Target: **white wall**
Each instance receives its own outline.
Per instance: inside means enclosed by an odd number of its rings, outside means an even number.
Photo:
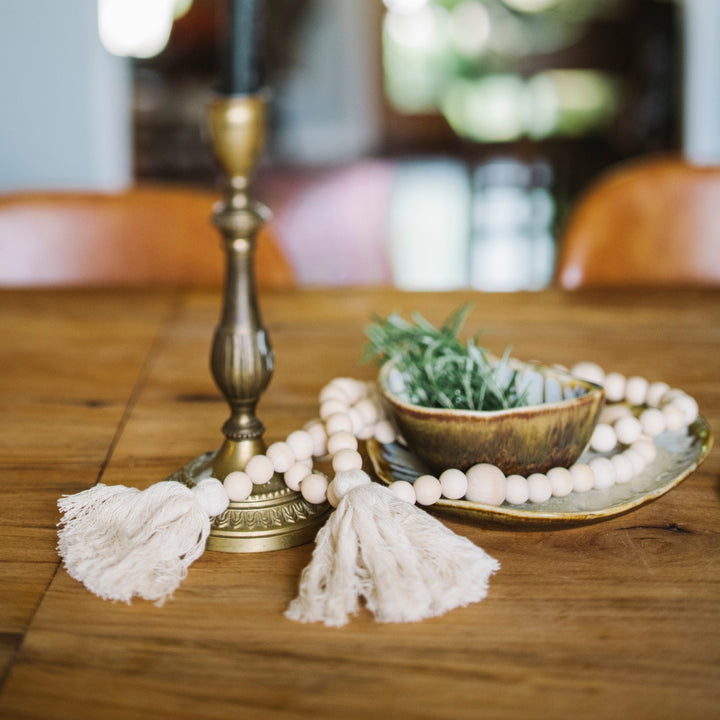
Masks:
[[[0,191],[61,188],[114,190],[127,185],[132,180],[131,77],[128,61],[108,54],[100,43],[97,28],[97,3],[93,0],[0,0]]]
[[[698,164],[720,164],[720,0],[683,0],[684,41],[683,146],[685,157]]]

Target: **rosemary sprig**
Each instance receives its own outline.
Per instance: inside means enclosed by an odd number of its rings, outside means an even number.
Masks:
[[[404,382],[404,395],[409,402],[425,407],[476,410],[495,410],[519,407],[526,404],[526,389],[519,387],[518,372],[509,366],[509,348],[499,361],[491,360],[486,349],[478,345],[476,336],[463,343],[457,336],[471,309],[471,305],[465,305],[456,309],[438,329],[417,313],[413,313],[411,323],[394,313],[384,319],[376,315],[366,330],[369,341],[364,354],[364,361],[374,360],[379,366],[389,361],[400,371]]]

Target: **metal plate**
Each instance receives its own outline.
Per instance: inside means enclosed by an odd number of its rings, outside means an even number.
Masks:
[[[654,439],[658,451],[656,459],[628,483],[614,485],[610,488],[579,493],[574,491],[564,498],[553,497],[545,503],[493,506],[462,500],[450,500],[443,498],[429,509],[475,521],[484,521],[514,526],[558,526],[590,523],[623,514],[658,498],[676,486],[697,468],[707,456],[713,444],[712,432],[706,420],[700,416],[690,427],[676,432],[666,432]],[[366,446],[377,477],[385,484],[398,480],[413,482],[418,476],[427,472],[420,461],[404,446],[398,443],[383,445],[371,439]],[[586,451],[578,462],[586,462],[599,454]]]

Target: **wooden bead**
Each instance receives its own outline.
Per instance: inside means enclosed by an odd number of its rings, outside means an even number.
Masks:
[[[320,417],[323,421],[327,421],[328,418],[334,414],[341,413],[346,413],[349,409],[347,404],[337,400],[331,399],[321,403],[319,413]]]
[[[625,396],[628,403],[635,406],[643,405],[646,400],[649,383],[645,378],[638,376],[634,376],[627,379]]]
[[[311,467],[301,461],[297,461],[284,473],[284,482],[291,490],[298,491],[301,483],[304,478],[311,474]]]
[[[340,500],[337,496],[335,489],[334,481],[329,481],[327,489],[327,499],[330,504],[333,508],[337,508],[339,504]]]
[[[434,505],[440,498],[442,493],[440,483],[438,479],[431,475],[426,474],[418,477],[413,484],[417,503],[424,506]]]
[[[671,405],[679,409],[683,413],[685,425],[690,425],[697,419],[699,412],[698,405],[694,398],[686,394],[682,394],[671,401]]]
[[[551,483],[546,474],[540,473],[532,473],[527,479],[529,494],[529,501],[533,503],[543,503],[550,499],[552,495],[552,488]]]
[[[612,463],[608,458],[602,457],[591,459],[588,464],[594,475],[594,487],[597,489],[605,489],[610,487],[615,484],[616,474],[615,469]]]
[[[210,517],[218,516],[226,510],[230,501],[226,491],[223,485],[219,479],[213,477],[209,477],[200,480],[192,489],[192,493],[200,506],[207,514]]]
[[[350,404],[350,400],[342,388],[337,385],[331,383],[323,387],[319,395],[319,401],[321,404],[329,400],[335,400],[343,403],[348,407]]]
[[[365,425],[372,425],[379,419],[380,414],[376,405],[371,399],[366,397],[359,400],[353,407],[353,408],[360,416]]]
[[[450,499],[462,499],[466,494],[468,486],[468,482],[465,473],[457,469],[447,469],[439,477],[443,497]]]
[[[571,369],[571,373],[583,379],[597,384],[602,386],[604,384],[605,374],[601,367],[595,363],[589,362],[582,362],[577,364]]]
[[[336,472],[340,472],[362,468],[362,456],[355,450],[354,450],[348,448],[340,450],[333,456],[332,463],[333,470]]]
[[[621,454],[630,461],[633,467],[633,475],[639,475],[645,468],[647,463],[641,453],[634,449],[630,448]]]
[[[608,452],[615,448],[617,441],[617,436],[615,430],[610,425],[603,423],[599,423],[594,430],[590,440],[590,447],[597,452]]]
[[[351,433],[346,431],[341,431],[329,436],[327,442],[327,449],[330,454],[334,455],[341,450],[346,449],[357,450],[358,446],[357,438]]]
[[[349,414],[345,412],[340,413],[336,413],[328,417],[325,423],[325,428],[328,435],[331,435],[337,432],[344,431],[349,432],[353,432],[353,424]]]
[[[355,408],[350,408],[348,414],[351,420],[352,424],[352,433],[356,435],[362,431],[365,426],[365,424],[360,413],[355,410]]]
[[[366,440],[374,436],[375,424],[371,424],[364,426],[357,431],[356,436],[358,440]]]
[[[255,455],[246,463],[245,471],[251,478],[253,484],[260,485],[267,483],[273,477],[274,471],[274,467],[272,462],[266,455]]]
[[[472,466],[466,473],[468,488],[466,495],[468,501],[497,506],[501,505],[505,498],[505,476],[499,468],[490,464],[483,463]]]
[[[660,407],[663,396],[670,390],[670,386],[664,382],[654,382],[649,384],[645,401],[648,406],[656,408]]]
[[[611,372],[606,375],[604,385],[605,393],[606,397],[609,402],[620,402],[625,398],[626,380],[625,376],[617,372]]]
[[[297,430],[288,435],[286,442],[292,451],[296,460],[302,460],[312,457],[314,448],[314,442],[310,433],[305,430]]]
[[[253,488],[253,483],[250,477],[246,472],[240,471],[233,471],[227,475],[223,481],[223,485],[230,501],[237,502],[244,501],[251,495]]]
[[[561,467],[554,467],[547,471],[547,476],[550,481],[552,490],[552,495],[556,497],[566,497],[573,489],[573,481],[571,473],[567,468]]]
[[[662,408],[662,410],[665,420],[667,431],[674,432],[685,426],[685,414],[673,403],[671,403]]]
[[[272,463],[275,472],[284,473],[293,465],[296,459],[291,447],[285,442],[275,442],[268,447],[266,451],[266,455]]]
[[[388,444],[392,442],[396,439],[396,432],[394,427],[389,420],[381,420],[374,426],[374,436],[377,441],[383,444]]]
[[[639,419],[643,432],[651,437],[655,437],[664,432],[666,425],[665,417],[662,411],[655,407],[651,407],[644,410],[640,415]]]
[[[341,377],[343,378],[335,378],[331,383],[331,385],[340,389],[348,399],[350,405],[355,404],[358,400],[366,395],[366,385],[361,381],[351,378]]]
[[[647,464],[653,463],[657,456],[657,449],[651,438],[642,437],[631,446],[632,450],[639,453],[643,458]]]
[[[630,460],[621,453],[613,456],[610,460],[612,462],[615,472],[615,483],[622,484],[629,482],[632,478],[634,474],[634,469]]]
[[[395,481],[388,486],[389,490],[400,499],[414,505],[416,501],[415,489],[411,483],[404,481]]]
[[[300,491],[304,499],[311,504],[320,504],[326,501],[327,497],[327,493],[328,481],[326,477],[318,473],[312,473],[303,479],[300,485]]]
[[[313,449],[312,453],[314,457],[323,457],[327,452],[326,441],[327,443],[327,434],[323,422],[318,419],[309,422],[303,427],[311,436],[313,443]]]
[[[613,426],[619,442],[624,445],[630,445],[638,439],[642,431],[642,426],[638,419],[633,416],[627,416],[617,421]]]
[[[505,489],[506,501],[512,505],[520,505],[529,501],[529,488],[527,479],[520,475],[507,475]]]
[[[578,492],[585,492],[593,488],[594,482],[594,475],[592,470],[587,463],[577,463],[569,468],[573,482],[573,491]]]
[[[627,416],[632,415],[632,411],[627,406],[619,404],[605,405],[600,414],[599,422],[613,425],[617,420]]]

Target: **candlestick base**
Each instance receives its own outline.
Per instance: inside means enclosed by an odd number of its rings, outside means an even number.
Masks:
[[[261,552],[285,549],[311,542],[332,508],[328,503],[316,505],[307,502],[300,493],[290,490],[277,473],[268,483],[255,487],[253,493],[245,502],[230,502],[228,509],[211,521],[211,529],[207,544],[209,550],[240,553]],[[253,448],[243,442],[226,441],[221,449],[198,456],[172,475],[167,480],[180,482],[191,488],[204,478],[216,476],[217,468],[229,460],[233,462],[256,454]]]

